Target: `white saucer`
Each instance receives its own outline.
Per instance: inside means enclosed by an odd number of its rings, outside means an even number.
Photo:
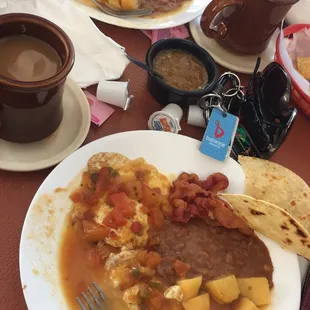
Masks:
[[[272,38],[268,47],[262,54],[253,56],[244,56],[236,55],[225,49],[214,40],[209,38],[205,36],[200,26],[201,16],[190,22],[190,29],[192,36],[196,43],[205,49],[214,59],[217,63],[225,67],[237,72],[246,73],[252,73],[254,69],[258,56],[261,56],[261,61],[260,70],[264,69],[268,64],[274,60],[275,49],[278,32],[275,32]]]
[[[67,79],[65,86],[63,100],[63,119],[58,129],[52,135],[45,139],[38,142],[23,144],[13,143],[0,139],[0,169],[12,171],[33,171],[43,169],[57,164],[77,149],[83,142],[88,134],[91,118],[89,105],[86,97],[80,87],[71,80]]]
[[[310,24],[310,0],[299,0],[296,4],[295,3],[291,9],[290,9],[285,18],[288,23],[291,24],[296,24],[303,23]]]

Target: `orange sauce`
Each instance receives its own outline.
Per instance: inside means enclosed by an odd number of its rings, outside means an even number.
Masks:
[[[118,290],[113,288],[111,283],[105,272],[103,264],[95,268],[87,265],[86,260],[86,254],[88,250],[92,248],[91,244],[83,240],[71,224],[69,218],[68,219],[63,234],[59,255],[60,274],[62,290],[66,299],[69,309],[76,309],[77,307],[76,297],[81,295],[82,292],[87,292],[87,287],[92,286],[92,282],[97,282],[107,299],[107,305],[110,310],[124,310],[128,309],[127,305],[122,299],[122,293]]]

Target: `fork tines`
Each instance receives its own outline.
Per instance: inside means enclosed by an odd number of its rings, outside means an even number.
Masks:
[[[106,306],[105,301],[105,297],[103,293],[96,282],[92,282],[96,292],[94,292],[92,288],[88,286],[88,292],[82,292],[82,296],[83,298],[76,297],[76,299],[81,309],[82,310],[90,310],[88,309],[95,310],[100,310],[107,309]],[[83,303],[82,299],[83,300],[85,301]]]

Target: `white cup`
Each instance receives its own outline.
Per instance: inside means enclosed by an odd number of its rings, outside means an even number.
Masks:
[[[133,97],[131,94],[129,97],[128,87],[129,81],[125,82],[113,81],[108,81],[101,79],[99,83],[97,88],[97,92],[96,96],[98,100],[105,102],[112,105],[120,107],[126,111],[129,106]]]
[[[190,105],[188,111],[187,124],[195,126],[204,128],[206,127],[206,123],[205,118],[204,118],[202,109],[199,106],[195,105]]]
[[[182,111],[181,107],[176,104],[172,103],[170,103],[161,110],[162,111],[169,113],[171,116],[180,121],[183,115],[183,111]]]

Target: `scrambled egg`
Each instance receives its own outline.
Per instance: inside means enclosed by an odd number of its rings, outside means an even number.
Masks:
[[[135,257],[140,253],[146,253],[146,251],[142,250],[127,250],[126,248],[122,248],[121,252],[117,254],[111,253],[106,262],[105,267],[108,272],[109,272],[109,276],[112,281],[114,287],[117,288],[127,279],[124,279],[124,273],[128,267],[134,263],[135,261]]]
[[[170,299],[174,299],[179,302],[182,302],[184,295],[182,290],[180,286],[179,285],[176,285],[169,287],[164,293],[165,298]]]
[[[145,252],[142,250],[129,250],[124,247],[121,250],[121,252],[117,254],[111,253],[106,262],[105,266],[107,270],[111,270],[116,267],[119,266],[124,265],[128,265],[132,263],[135,259],[136,255],[137,255],[141,252]]]
[[[93,155],[88,162],[88,169],[89,173],[94,173],[99,171],[104,167],[110,167],[117,171],[121,178],[124,182],[139,179],[151,188],[160,188],[162,195],[169,195],[170,183],[167,178],[167,177],[162,174],[153,166],[149,164],[142,158],[131,160],[119,153],[103,152]],[[116,229],[110,229],[117,235],[112,238],[108,237],[104,240],[110,245],[116,247],[124,247],[131,249],[142,247],[146,244],[148,236],[147,234],[149,227],[147,215],[142,210],[142,204],[136,201],[132,200],[136,206],[136,213],[134,217],[127,220],[127,225]],[[94,219],[97,224],[102,224],[104,218],[111,212],[112,208],[104,202],[106,197],[102,197]],[[139,221],[143,227],[141,232],[138,234],[133,233],[130,228],[133,222]]]
[[[123,226],[116,229],[111,229],[115,234],[116,236],[112,238],[110,237],[106,237],[105,240],[106,243],[114,247],[125,247],[129,249],[133,249],[137,248],[142,247],[146,244],[148,236],[149,225],[147,215],[141,209],[143,205],[135,201],[134,202],[136,205],[136,214],[131,218],[127,220],[127,225]],[[112,207],[111,207],[105,203],[101,203],[97,210],[96,214],[94,219],[96,223],[101,224],[106,216],[112,211]],[[138,221],[142,224],[142,231],[138,234],[133,233],[130,228],[133,222]]]
[[[141,290],[139,284],[137,284],[126,290],[125,291],[123,296],[123,300],[125,301],[128,306],[129,309],[132,310],[138,310],[142,307],[139,306],[139,295]]]
[[[98,153],[91,157],[88,162],[88,170],[90,173],[97,172],[103,167],[111,167],[119,173],[122,178],[127,179],[131,179],[136,178],[136,174],[140,174],[146,184],[151,188],[160,188],[162,195],[168,195],[170,190],[170,183],[166,176],[160,173],[157,168],[149,164],[142,158],[131,160],[121,154],[117,153],[112,153],[110,152],[106,153]]]

